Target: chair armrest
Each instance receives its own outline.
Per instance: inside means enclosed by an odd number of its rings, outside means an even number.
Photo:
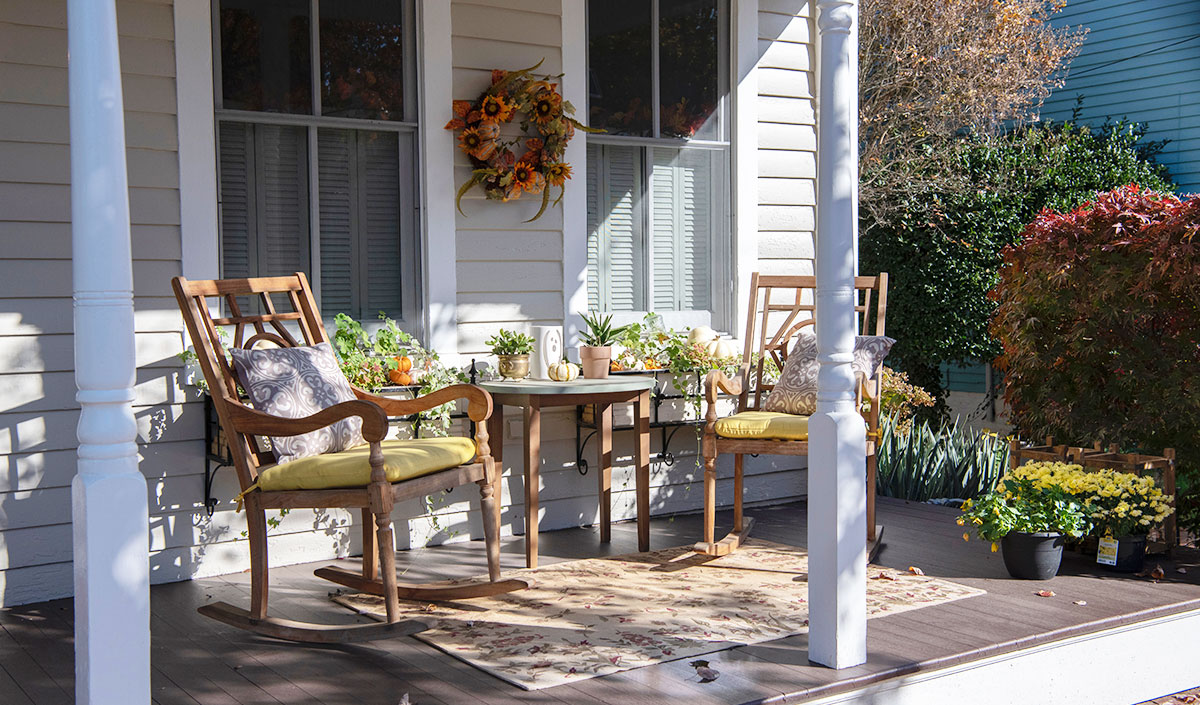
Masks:
[[[380,442],[385,437],[388,429],[387,415],[379,405],[364,400],[352,400],[336,404],[309,416],[300,418],[288,418],[271,415],[237,403],[230,403],[231,422],[236,432],[254,435],[281,436],[295,436],[321,429],[341,420],[356,416],[362,419],[362,436],[369,442]]]
[[[868,438],[876,441],[880,440],[881,393],[875,393],[880,386],[879,381],[873,382],[863,372],[856,372],[856,407],[867,423],[868,429]],[[862,405],[864,400],[870,403],[870,408],[864,411]]]
[[[470,420],[479,423],[490,417],[493,406],[491,395],[485,390],[477,386],[458,383],[412,399],[393,399],[372,394],[356,388],[355,392],[359,399],[374,403],[383,409],[389,416],[404,416],[425,411],[455,400],[464,399],[468,400],[467,413]]]
[[[720,391],[733,395],[740,395],[745,387],[749,369],[749,364],[742,364],[732,380],[720,370],[711,370],[705,378],[704,386],[706,401],[710,404],[715,404]]]

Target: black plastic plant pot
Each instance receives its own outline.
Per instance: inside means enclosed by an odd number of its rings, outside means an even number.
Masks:
[[[1116,564],[1112,566],[1106,566],[1111,570],[1117,572],[1134,573],[1142,571],[1144,566],[1144,559],[1147,542],[1147,535],[1125,536],[1118,538]]]
[[[1064,542],[1062,533],[1053,532],[1031,533],[1013,531],[1002,538],[1001,544],[1005,566],[1012,577],[1020,579],[1037,580],[1047,580],[1055,577],[1060,566]]]

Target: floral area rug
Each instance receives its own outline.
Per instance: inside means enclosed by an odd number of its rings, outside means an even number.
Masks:
[[[751,539],[733,554],[713,559],[682,547],[621,556],[580,560],[532,569],[507,571],[503,577],[527,580],[530,588],[494,597],[431,605],[401,602],[402,617],[422,620],[433,627],[415,637],[521,688],[535,690],[635,668],[807,632],[807,553],[794,547]],[[981,590],[942,580],[870,566],[867,590],[868,617],[883,616],[982,594]],[[339,594],[332,599],[352,609],[381,620],[386,618],[382,598],[364,594]]]

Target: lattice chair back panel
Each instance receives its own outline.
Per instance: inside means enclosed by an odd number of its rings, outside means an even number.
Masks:
[[[770,380],[769,362],[782,371],[797,336],[804,328],[815,325],[815,277],[770,275],[755,273],[752,277],[743,356],[743,364],[750,364],[750,385],[743,392],[739,402],[739,411],[758,410],[774,385]],[[887,273],[874,277],[855,277],[855,314],[856,332],[860,335],[884,335],[887,297]]]

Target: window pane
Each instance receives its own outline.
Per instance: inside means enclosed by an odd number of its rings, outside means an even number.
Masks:
[[[322,110],[324,115],[363,119],[402,120],[404,115],[404,26],[401,0],[361,0],[357,2],[333,1],[320,4],[320,43]]]
[[[590,125],[606,129],[609,133],[640,136],[652,136],[652,122],[651,3],[647,0],[594,0],[589,3],[589,73]]]
[[[722,70],[718,55],[718,35],[719,29],[718,0],[660,0],[660,105],[661,136],[668,137],[719,139],[717,120],[718,71]]]
[[[305,0],[220,0],[221,72],[223,107],[227,109],[295,113],[311,113],[311,80],[309,3]]]

